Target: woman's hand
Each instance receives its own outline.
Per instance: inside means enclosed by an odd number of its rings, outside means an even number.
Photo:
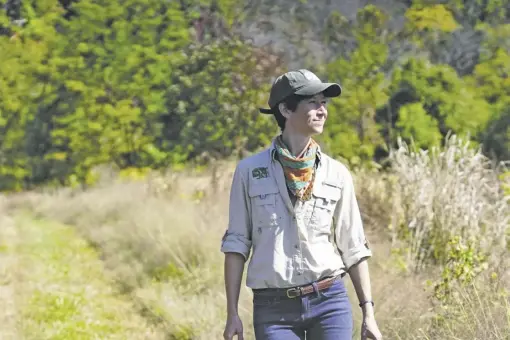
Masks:
[[[362,323],[361,334],[361,340],[373,339],[374,340],[382,340],[382,335],[378,327],[374,316],[372,315],[368,315],[370,316],[365,316]]]

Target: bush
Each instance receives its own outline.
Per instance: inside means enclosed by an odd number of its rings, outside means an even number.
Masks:
[[[399,140],[399,148],[390,154],[393,169],[398,179],[394,194],[397,214],[396,224],[392,226],[392,231],[398,247],[405,250],[407,263],[417,272],[431,264],[445,265],[448,259],[449,243],[454,240],[464,246],[471,242],[470,249],[479,256],[488,256],[487,262],[497,260],[506,247],[507,241],[506,233],[508,229],[509,211],[498,175],[498,169],[493,167],[490,160],[468,142],[454,135],[446,137],[444,146],[430,149],[429,151],[417,150]]]

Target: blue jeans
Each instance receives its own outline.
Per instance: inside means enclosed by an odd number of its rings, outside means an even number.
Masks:
[[[269,289],[260,291],[254,291],[253,302],[254,309],[253,321],[256,340],[351,340],[353,327],[352,311],[351,306],[344,283],[341,279],[337,279],[330,288],[320,291],[315,288],[314,293],[294,298],[288,298]]]

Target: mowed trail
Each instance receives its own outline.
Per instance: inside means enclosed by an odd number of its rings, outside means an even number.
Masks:
[[[0,340],[15,340],[37,340],[134,339],[164,339],[164,335],[150,327],[136,311],[130,300],[116,293],[111,282],[107,277],[97,253],[71,228],[54,222],[38,221],[23,215],[12,218],[5,216],[0,217]]]

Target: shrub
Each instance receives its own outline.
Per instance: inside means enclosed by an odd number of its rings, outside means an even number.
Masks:
[[[449,243],[455,239],[457,243],[469,247],[474,254],[487,257],[488,264],[498,259],[500,254],[505,251],[509,218],[509,211],[498,175],[498,169],[492,166],[490,160],[468,142],[452,134],[445,139],[445,145],[427,150],[418,150],[399,140],[399,148],[391,153],[392,168],[398,179],[394,194],[397,218],[392,230],[397,247],[405,250],[407,262],[416,272],[431,264],[445,265],[448,259]]]

